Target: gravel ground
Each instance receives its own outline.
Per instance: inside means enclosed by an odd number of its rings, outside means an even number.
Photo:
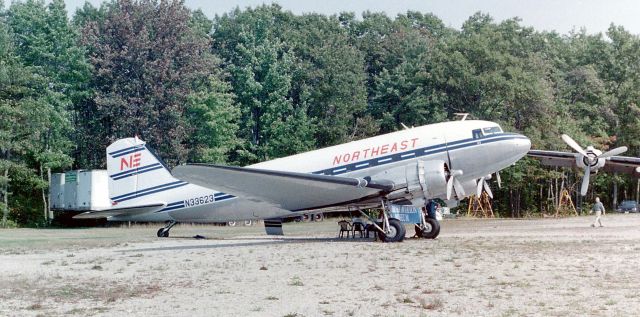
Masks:
[[[283,230],[290,235],[277,239],[264,235],[262,227],[175,226],[171,238],[155,238],[156,226],[136,226],[129,228],[60,229],[56,230],[19,229],[0,230],[0,316],[124,316],[177,316],[560,316],[640,316],[640,214],[617,214],[604,217],[604,228],[590,228],[593,217],[576,217],[560,219],[508,220],[483,220],[463,219],[443,221],[440,238],[433,240],[409,239],[402,243],[387,244],[365,239],[336,239],[337,219],[316,223],[286,223]],[[191,237],[197,233],[208,238],[198,241]]]

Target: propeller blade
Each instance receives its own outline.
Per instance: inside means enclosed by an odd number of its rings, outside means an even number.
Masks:
[[[503,188],[501,186],[501,180],[500,173],[498,172],[496,172],[496,178],[498,185],[499,188]]]
[[[564,142],[576,151],[585,157],[588,156],[587,154],[577,142],[572,139],[572,138],[565,134],[561,134],[563,135],[561,136]]]
[[[456,197],[457,195],[458,199],[462,199],[465,195],[466,196],[464,189],[460,182],[456,179],[454,179],[454,185],[456,193]]]
[[[480,197],[482,190],[483,183],[485,182],[483,177],[478,180],[476,188],[476,196],[479,197]]]
[[[590,175],[590,166],[588,165],[585,167],[583,179],[581,186],[581,196],[585,196],[588,190]]]
[[[447,182],[447,200],[451,199],[452,190],[453,190],[455,185],[456,194],[457,192],[457,194],[462,192],[464,197],[464,191],[463,189],[459,191],[458,189],[462,187],[456,177],[459,176],[463,175],[463,174],[462,170],[451,170],[449,179]]]
[[[488,182],[484,181],[483,184],[484,184],[484,188],[487,193],[489,197],[493,199],[493,195],[489,185]]]
[[[597,158],[607,158],[609,157],[618,155],[627,151],[629,149],[625,146],[621,146],[623,147],[619,147],[606,152],[598,156]]]

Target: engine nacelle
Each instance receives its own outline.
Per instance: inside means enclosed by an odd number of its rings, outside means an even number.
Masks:
[[[590,146],[585,150],[588,156],[584,156],[579,154],[576,155],[576,165],[580,168],[584,168],[589,165],[591,173],[595,173],[600,168],[604,167],[606,159],[602,158],[596,158],[603,153],[602,152]]]
[[[447,167],[445,162],[440,160],[435,160],[433,161],[418,161],[417,171],[420,179],[421,188],[426,197],[431,198],[445,198],[446,194],[447,178]]]

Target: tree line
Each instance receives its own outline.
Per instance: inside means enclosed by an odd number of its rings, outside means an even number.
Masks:
[[[275,4],[235,10],[209,19],[201,10],[189,10],[181,0],[114,0],[95,7],[86,2],[70,19],[63,0],[23,0],[0,6],[0,206],[3,224],[43,225],[49,174],[65,170],[105,168],[105,147],[117,139],[137,135],[151,145],[171,166],[189,161],[244,165],[398,130],[404,125],[415,126],[449,120],[458,112],[468,112],[475,118],[499,122],[505,130],[520,132],[530,137],[535,149],[567,150],[558,137],[565,132],[584,145],[591,144],[601,149],[623,145],[630,147],[629,155],[638,156],[640,148],[640,39],[614,23],[605,34],[590,34],[583,29],[564,34],[536,30],[522,25],[517,18],[497,22],[487,14],[475,13],[459,29],[448,28],[436,15],[411,11],[391,17],[379,12],[295,15]],[[550,170],[527,158],[502,173],[503,188],[494,190],[496,208],[509,217],[548,209],[554,180],[576,177],[571,170]],[[633,196],[635,181],[614,175],[596,177],[589,195],[609,193],[612,180],[619,182],[624,196]]]

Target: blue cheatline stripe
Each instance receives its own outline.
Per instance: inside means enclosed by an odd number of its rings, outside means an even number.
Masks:
[[[181,201],[179,201],[167,204],[168,205],[164,208],[160,210],[159,210],[155,212],[162,212],[175,210],[183,208],[187,208],[186,207],[184,200]],[[232,199],[237,198],[237,197],[230,194],[222,193],[224,192],[220,192],[215,194],[214,195],[215,200],[210,203],[214,203]]]
[[[138,197],[147,195],[149,194],[158,192],[173,188],[180,187],[188,184],[187,182],[181,181],[177,181],[169,183],[160,185],[129,193],[117,196],[111,198],[114,202],[118,202]]]
[[[126,198],[115,199],[111,199],[115,202],[120,202],[152,194],[180,187],[187,185],[189,184],[185,182],[178,184],[150,191],[145,190],[145,192],[137,192],[131,196],[125,197]]]
[[[232,195],[223,195],[225,196],[215,197],[215,201],[218,202],[216,201],[221,201],[231,199],[236,197]]]
[[[185,206],[184,201],[180,201],[173,203],[169,204],[163,209],[158,211],[158,212],[175,210],[177,209],[184,208]]]
[[[110,177],[116,180],[122,179],[131,176],[144,173],[150,171],[159,169],[163,167],[160,163],[155,163],[149,165],[122,172],[111,175]]]
[[[129,154],[142,151],[145,150],[145,147],[143,146],[139,148],[134,148],[124,152],[118,153],[111,156],[114,158],[115,158]]]
[[[337,175],[347,173],[365,167],[369,167],[385,165],[418,157],[422,157],[453,150],[474,146],[481,144],[486,144],[505,140],[518,139],[528,139],[522,135],[511,133],[503,133],[481,138],[472,139],[474,138],[460,140],[448,143],[444,143],[393,154],[385,156],[373,158],[368,160],[313,172],[313,174],[328,175]]]
[[[116,180],[117,180],[125,178],[130,176],[137,175],[160,169],[164,168],[162,167],[164,166],[160,165],[158,166],[140,171],[138,171],[135,173],[134,173],[120,177],[116,178],[113,179]]]
[[[133,153],[129,151],[131,151],[136,152],[145,148],[145,145],[144,144],[140,145],[136,145],[131,147],[126,148],[111,152],[107,153],[113,157],[116,157],[121,156],[129,153]]]

